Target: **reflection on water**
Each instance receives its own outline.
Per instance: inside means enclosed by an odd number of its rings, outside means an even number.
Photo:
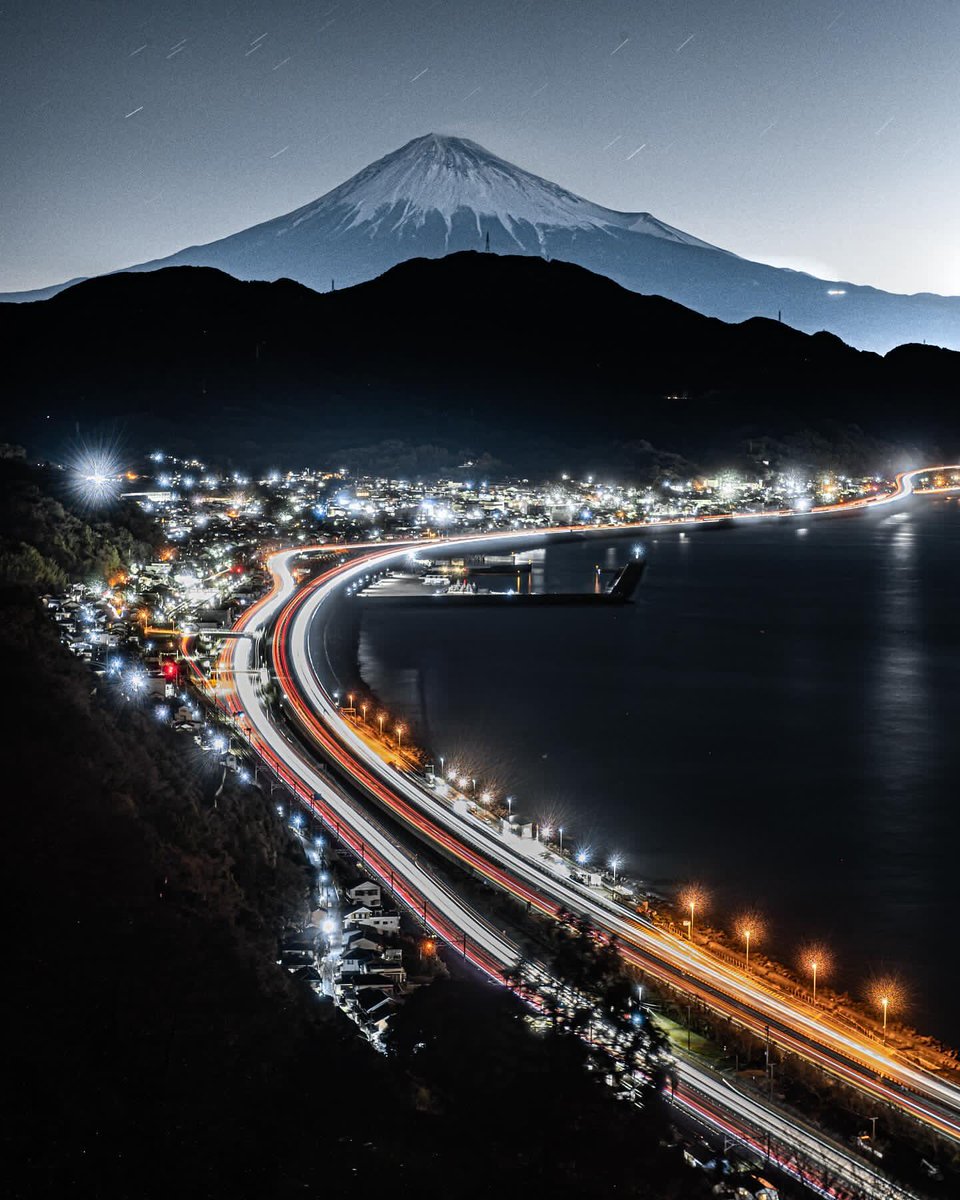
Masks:
[[[960,503],[916,497],[900,511],[721,530],[672,531],[645,538],[650,565],[635,605],[620,609],[389,611],[366,605],[358,647],[362,678],[438,754],[515,795],[528,815],[561,817],[573,840],[626,853],[633,871],[652,881],[702,880],[711,888],[716,916],[755,906],[769,918],[771,944],[787,958],[798,940],[812,935],[831,943],[845,980],[852,987],[871,971],[892,968],[904,973],[917,1020],[960,1042],[960,1020],[948,999],[958,984],[953,957],[940,954],[942,933],[960,916],[960,891],[954,882],[960,815],[954,800],[960,759],[955,740],[960,652],[955,600],[960,592]],[[637,538],[550,546],[543,559],[544,581],[550,589],[591,588],[595,571],[627,561]]]

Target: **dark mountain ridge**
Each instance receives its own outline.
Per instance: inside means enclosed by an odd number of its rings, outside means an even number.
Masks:
[[[828,422],[857,423],[872,437],[947,444],[955,433],[960,354],[932,347],[902,346],[883,357],[851,348],[829,333],[808,334],[760,317],[732,326],[656,296],[641,296],[572,264],[468,252],[436,260],[413,260],[355,288],[321,295],[293,281],[241,282],[209,268],[179,268],[94,279],[35,305],[0,305],[0,322],[14,407],[7,433],[47,451],[76,429],[118,422],[132,439],[260,458],[298,452],[297,460],[391,437],[486,452],[519,467],[646,441],[692,456],[733,446],[744,436],[778,435]]]

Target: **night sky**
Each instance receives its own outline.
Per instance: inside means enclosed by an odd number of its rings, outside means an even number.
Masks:
[[[702,238],[752,258],[897,290],[960,293],[960,161],[956,151],[960,98],[960,2],[951,0],[443,0],[12,0],[0,14],[0,290],[26,289],[142,261],[225,235],[308,202],[384,153],[427,131],[468,135],[504,157],[611,208],[647,211]]]

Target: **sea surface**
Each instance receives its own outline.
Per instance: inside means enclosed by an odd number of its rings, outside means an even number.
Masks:
[[[872,977],[895,972],[907,990],[905,1019],[960,1045],[960,613],[960,499],[915,497],[896,506],[861,514],[767,522],[547,546],[535,577],[550,590],[592,590],[597,567],[616,567],[642,540],[649,566],[632,605],[618,608],[412,609],[365,601],[353,625],[358,681],[410,726],[413,736],[482,787],[516,796],[515,808],[533,819],[564,825],[566,844],[587,847],[599,859],[622,853],[629,872],[662,889],[693,880],[709,891],[709,919],[729,924],[745,909],[763,914],[763,948],[789,962],[810,938],[828,944],[836,961],[830,981],[860,993]]]

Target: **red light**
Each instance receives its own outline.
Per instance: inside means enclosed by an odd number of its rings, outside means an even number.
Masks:
[[[174,662],[168,662],[163,665],[163,675],[168,679],[177,678],[179,671],[178,665]]]

